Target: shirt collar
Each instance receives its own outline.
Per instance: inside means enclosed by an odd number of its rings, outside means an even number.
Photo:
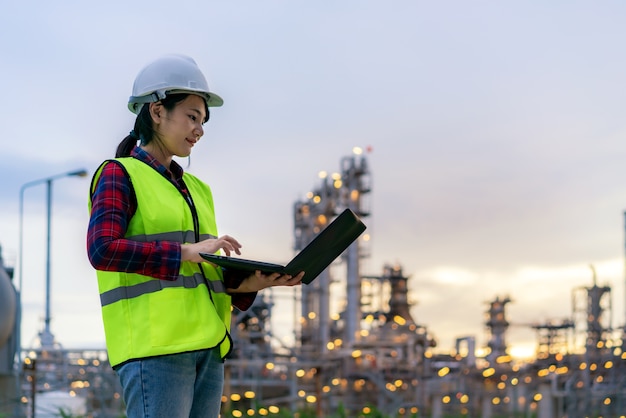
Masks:
[[[146,163],[160,173],[170,178],[178,180],[182,178],[184,171],[180,165],[176,161],[172,160],[169,169],[162,164],[154,157],[146,151],[138,146],[135,146],[131,152],[131,156]]]

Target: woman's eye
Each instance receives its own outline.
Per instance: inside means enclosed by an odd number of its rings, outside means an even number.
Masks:
[[[195,122],[197,119],[197,117],[193,115],[188,116],[192,119],[191,120]]]

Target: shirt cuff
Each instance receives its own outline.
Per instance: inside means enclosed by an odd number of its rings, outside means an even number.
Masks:
[[[238,289],[241,284],[250,274],[250,272],[241,270],[236,270],[223,268],[223,278],[226,289]],[[247,311],[253,303],[258,292],[249,292],[247,293],[232,293],[231,295],[232,305],[241,311]]]

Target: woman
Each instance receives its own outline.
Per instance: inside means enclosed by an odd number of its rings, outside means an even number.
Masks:
[[[220,408],[223,379],[223,360],[233,347],[229,333],[231,304],[244,311],[250,306],[259,290],[272,286],[293,286],[301,283],[303,272],[296,276],[256,273],[247,277],[241,277],[205,262],[198,253],[240,253],[241,243],[226,234],[218,237],[211,191],[207,185],[181,168],[172,158],[189,156],[193,147],[204,134],[203,124],[209,119],[209,107],[222,106],[223,100],[209,90],[206,80],[194,61],[187,56],[169,55],[152,62],[137,75],[128,108],[137,115],[133,131],[119,144],[114,160],[105,161],[96,172],[91,184],[90,215],[87,240],[88,256],[97,273],[107,347],[111,364],[120,377],[128,417],[218,417]]]

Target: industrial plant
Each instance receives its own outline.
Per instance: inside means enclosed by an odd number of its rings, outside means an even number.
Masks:
[[[334,263],[310,284],[279,293],[270,289],[260,293],[249,311],[234,310],[231,331],[236,347],[227,360],[221,417],[476,417],[487,418],[508,417],[565,418],[592,417],[626,417],[626,330],[611,326],[611,287],[600,285],[593,269],[589,286],[571,289],[572,308],[567,319],[532,325],[537,334],[536,355],[532,361],[517,362],[510,355],[506,337],[511,324],[506,306],[513,301],[509,295],[484,295],[488,300],[484,322],[488,343],[477,356],[476,336],[459,336],[453,348],[438,347],[427,326],[412,315],[409,292],[419,295],[419,282],[411,289],[401,264],[382,264],[378,275],[362,272],[361,261],[370,255],[368,229]],[[20,307],[11,269],[1,264],[0,273],[0,417],[124,417],[120,386],[103,350],[64,350],[56,343],[33,347],[20,347],[17,341]],[[369,202],[372,184],[366,151],[355,147],[352,154],[341,159],[337,173],[321,173],[318,185],[302,199],[293,204],[293,250],[299,252],[342,211],[349,208],[367,224],[372,215]],[[292,308],[292,342],[279,337],[274,315],[275,305],[283,302],[287,297]],[[340,298],[330,292],[341,287]],[[281,308],[281,317],[290,316]]]

